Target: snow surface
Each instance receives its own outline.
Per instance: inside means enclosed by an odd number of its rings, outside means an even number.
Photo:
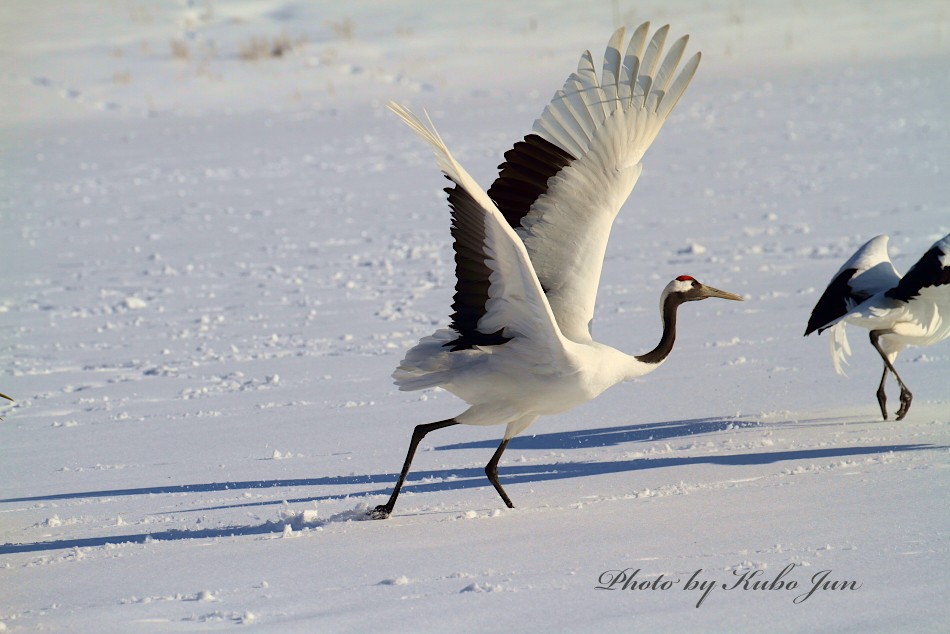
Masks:
[[[96,3],[8,0],[0,8],[0,391],[17,399],[0,413],[0,631],[153,632],[239,628],[267,632],[360,631],[945,631],[950,620],[948,534],[950,437],[950,345],[907,350],[897,366],[916,396],[907,420],[881,422],[874,397],[881,363],[857,331],[849,379],[835,376],[824,337],[801,338],[810,309],[835,270],[867,238],[888,232],[895,266],[902,272],[950,227],[950,23],[944,2],[495,2],[463,3],[149,2],[134,0]],[[391,520],[361,522],[365,509],[386,501],[414,425],[455,415],[463,405],[445,392],[398,393],[388,377],[407,347],[447,320],[454,279],[443,184],[426,148],[382,107],[389,98],[427,108],[457,158],[487,187],[504,151],[524,134],[587,47],[599,55],[613,27],[648,19],[693,36],[688,50],[705,53],[697,76],[645,160],[644,175],[614,228],[599,296],[595,337],[632,353],[651,349],[659,336],[657,293],[670,278],[685,273],[748,298],[744,304],[710,301],[683,307],[677,347],[663,369],[563,415],[542,419],[509,446],[500,476],[518,508],[506,510],[482,473],[502,428],[451,428],[427,438]],[[601,590],[622,572],[657,589]],[[839,584],[796,602],[824,571]],[[752,590],[753,582],[779,577],[790,589]],[[684,588],[689,580],[718,583],[697,608],[704,591]],[[746,572],[749,589],[727,590]]]

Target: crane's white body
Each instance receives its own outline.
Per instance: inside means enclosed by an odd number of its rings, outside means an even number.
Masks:
[[[854,308],[843,321],[868,330],[888,330],[886,334],[882,335],[881,341],[892,363],[900,351],[909,346],[927,346],[941,342],[950,336],[950,297],[946,292],[942,296],[925,294],[911,302],[903,302],[888,298],[884,292],[880,292]]]
[[[456,224],[469,226],[490,271],[488,297],[476,329],[481,333],[501,332],[509,340],[502,345],[479,346],[453,351],[450,343],[460,335],[453,329],[440,329],[411,349],[392,376],[401,390],[442,387],[471,405],[454,420],[471,425],[506,424],[505,439],[520,433],[540,415],[559,413],[592,399],[611,386],[654,371],[661,363],[648,363],[592,340],[589,329],[611,224],[642,173],[641,159],[695,72],[700,58],[698,53],[675,75],[688,38],[677,40],[659,63],[669,27],[664,27],[647,41],[648,23],[636,30],[625,52],[621,53],[625,30],[618,30],[608,44],[602,76],[598,79],[589,51],[582,56],[576,73],[571,75],[535,124],[533,132],[572,160],[552,177],[516,227],[512,227],[491,198],[454,159],[430,121],[427,125],[402,106],[391,104],[390,108],[433,148],[439,167],[456,185]],[[687,283],[672,282],[665,294]]]
[[[501,346],[450,352],[442,346],[455,335],[450,330],[440,330],[411,350],[397,372],[397,383],[401,389],[421,389],[425,387],[440,387],[452,393],[472,406],[455,418],[459,423],[475,425],[507,424],[505,438],[516,436],[541,415],[560,413],[593,399],[613,385],[653,372],[660,364],[641,363],[633,357],[611,347],[593,341],[581,343],[563,339],[561,349],[556,352],[557,360],[553,363],[540,362],[533,348],[515,340]]]

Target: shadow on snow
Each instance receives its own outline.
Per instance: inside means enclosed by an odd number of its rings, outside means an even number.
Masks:
[[[832,459],[882,453],[945,449],[934,445],[907,444],[901,445],[861,446],[734,454],[716,454],[691,457],[650,457],[598,462],[560,462],[545,464],[523,464],[501,465],[500,476],[505,486],[562,479],[612,474],[651,469],[707,464],[726,466],[751,466],[798,460]],[[256,489],[384,484],[384,488],[367,491],[243,503],[191,509],[191,512],[389,495],[397,476],[393,472],[364,475],[227,482],[120,489],[4,499],[0,503],[11,503],[160,494],[179,494]],[[562,432],[517,438],[510,443],[510,449],[562,449],[613,446],[631,442],[654,441],[753,426],[758,423],[703,419]],[[271,521],[259,525],[225,527],[189,530],[177,529],[147,533],[0,545],[0,555],[119,544],[273,534],[294,526],[293,522]],[[461,468],[410,472],[403,490],[417,493],[489,487],[483,468]],[[358,511],[346,511],[328,519],[298,526],[303,529],[323,526],[331,522],[362,519]],[[495,440],[438,446],[437,450],[495,448]]]
[[[547,450],[613,446],[630,442],[655,441],[757,426],[756,422],[715,419],[696,419],[695,420],[629,425],[526,436],[513,438],[507,451],[543,449]],[[384,473],[368,475],[206,483],[106,490],[94,492],[58,493],[47,495],[0,499],[0,503],[14,503],[163,494],[179,494],[276,488],[394,483],[397,474]],[[450,474],[457,476],[485,475],[481,469],[462,469],[440,472],[411,472],[409,480],[446,477]],[[496,448],[499,441],[489,440],[438,446],[434,450]],[[348,495],[334,495],[316,499],[342,499]],[[502,461],[502,468],[507,472],[518,467],[505,467]]]
[[[557,450],[614,446],[631,442],[657,441],[744,428],[759,427],[759,422],[720,419],[696,419],[692,420],[652,423],[589,429],[582,429],[529,436],[518,436],[511,440],[508,450]],[[435,450],[469,449],[480,448],[495,449],[501,440],[480,441],[438,446]]]

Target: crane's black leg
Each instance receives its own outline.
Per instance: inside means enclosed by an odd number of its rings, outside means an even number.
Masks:
[[[885,370],[891,370],[901,389],[900,400],[901,405],[896,414],[896,420],[900,421],[904,418],[909,410],[912,399],[912,394],[903,381],[887,356],[880,347],[879,342],[880,337],[889,332],[882,330],[872,330],[870,333],[870,339],[872,344],[879,353],[883,360],[885,365]]]
[[[884,421],[888,418],[886,407],[886,395],[884,386],[888,370],[887,366],[885,364],[880,384],[876,394]]]
[[[459,424],[454,418],[427,424],[423,424],[416,426],[413,432],[405,461],[400,475],[389,500],[385,505],[380,505],[370,512],[371,519],[385,519],[389,517],[393,510],[396,500],[410,468],[411,463],[418,445],[425,436],[430,432],[446,427]]]
[[[498,480],[498,470],[497,472],[498,463],[502,454],[505,450],[508,444],[510,439],[504,439],[499,446],[488,463],[485,468],[485,472],[488,478],[505,503],[508,508],[514,508],[513,504]]]

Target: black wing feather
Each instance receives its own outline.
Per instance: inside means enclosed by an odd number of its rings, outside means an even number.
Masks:
[[[850,268],[844,270],[832,280],[816,304],[811,314],[804,334],[807,336],[816,330],[820,333],[825,329],[825,325],[845,315],[854,304],[866,299],[869,295],[856,293],[849,283],[857,272],[857,268]]]
[[[457,284],[453,300],[450,326],[459,336],[444,345],[454,351],[480,346],[501,345],[511,339],[502,335],[502,329],[490,334],[478,330],[478,322],[486,312],[485,306],[488,299],[490,269],[485,262],[484,244],[485,238],[484,213],[468,192],[457,185],[445,189],[452,212],[452,224],[451,231],[454,242]],[[499,166],[500,174],[487,193],[502,213],[509,225],[516,228],[538,198],[546,192],[549,179],[575,159],[572,155],[535,134],[530,134],[504,154],[506,161]]]
[[[499,176],[489,189],[487,193],[502,213],[511,227],[517,229],[535,201],[546,192],[549,179],[576,159],[570,153],[535,134],[529,134],[504,155],[506,160],[499,167]]]
[[[485,238],[485,216],[483,211],[468,192],[461,186],[446,188],[452,218],[451,231],[454,243],[457,283],[453,301],[450,327],[458,333],[458,337],[444,345],[453,351],[469,349],[475,346],[487,346],[503,344],[511,339],[502,335],[502,329],[492,333],[484,333],[478,330],[478,322],[486,312],[485,306],[489,296],[491,270],[486,263],[484,248]]]
[[[941,265],[941,259],[946,259],[947,254],[936,244],[921,257],[895,287],[884,293],[887,297],[897,300],[907,302],[919,295],[923,288],[933,286],[940,286],[950,284],[950,267]]]

